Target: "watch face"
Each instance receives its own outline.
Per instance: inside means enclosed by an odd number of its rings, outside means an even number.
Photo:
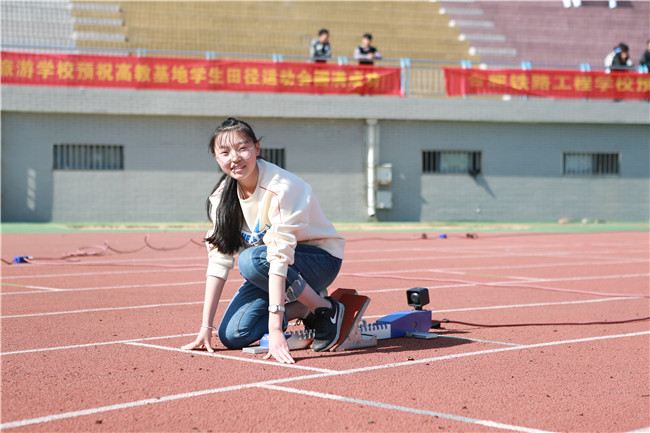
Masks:
[[[269,304],[268,311],[274,313],[280,311],[284,311],[284,308],[278,305],[274,304],[270,305]]]

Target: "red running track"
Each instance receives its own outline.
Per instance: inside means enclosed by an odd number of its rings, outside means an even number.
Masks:
[[[296,365],[285,365],[222,347],[215,336],[216,353],[178,349],[192,340],[200,325],[206,260],[205,249],[187,240],[200,240],[201,233],[153,233],[148,241],[154,247],[180,247],[166,252],[148,248],[135,253],[80,257],[78,263],[36,261],[32,264],[2,265],[2,366],[1,429],[8,432],[35,431],[333,431],[516,431],[629,432],[650,427],[650,321],[602,325],[489,328],[445,323],[437,339],[419,340],[404,338],[380,340],[377,347],[345,352],[314,353],[310,350],[295,351]],[[475,239],[453,234],[446,239],[412,233],[349,233],[343,270],[332,287],[353,288],[372,299],[364,317],[370,322],[395,311],[407,309],[405,289],[418,286],[430,288],[432,317],[475,323],[586,322],[641,318],[649,315],[648,232],[579,234],[481,234]],[[119,250],[135,250],[143,245],[143,233],[2,234],[4,260],[16,255],[58,258],[83,246],[108,244]],[[242,280],[235,270],[226,286],[216,323]]]

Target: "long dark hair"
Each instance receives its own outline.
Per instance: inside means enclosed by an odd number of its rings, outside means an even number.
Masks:
[[[204,240],[216,246],[222,254],[235,254],[243,244],[240,231],[243,223],[243,217],[239,201],[237,181],[225,173],[214,187],[210,195],[214,194],[217,189],[223,186],[223,190],[219,204],[216,210],[213,233]],[[228,118],[214,130],[209,142],[209,150],[215,158],[217,154],[217,140],[226,134],[234,134],[244,138],[254,143],[259,141],[250,125],[244,121],[233,118]],[[209,220],[211,219],[212,207],[209,196],[206,202],[206,209]]]

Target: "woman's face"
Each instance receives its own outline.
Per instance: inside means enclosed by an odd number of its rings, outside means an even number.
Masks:
[[[215,141],[215,158],[224,173],[238,181],[247,183],[246,180],[250,180],[249,177],[257,174],[257,165],[256,160],[260,153],[260,149],[259,142],[253,143],[249,137],[237,132],[229,132],[219,135]]]

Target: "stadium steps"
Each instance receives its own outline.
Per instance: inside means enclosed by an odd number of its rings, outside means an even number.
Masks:
[[[648,17],[650,13],[650,3],[646,1],[621,1],[616,9],[609,9],[606,2],[584,1],[581,8],[563,8],[561,1],[527,1],[523,2],[497,1],[454,2],[446,0],[441,2],[441,9],[448,12],[451,20],[461,23],[473,20],[494,22],[494,27],[460,26],[460,38],[471,42],[472,51],[480,54],[485,62],[513,62],[530,61],[534,64],[576,65],[589,62],[592,66],[601,67],[604,58],[611,49],[620,42],[626,42],[630,47],[632,60],[636,63],[644,49],[648,36]],[[469,14],[463,11],[473,11],[481,9],[482,14]]]
[[[75,22],[75,35],[79,47],[114,48],[127,48],[127,29],[118,3],[96,2],[89,2],[74,0],[70,3]],[[98,50],[96,54],[119,54],[124,53],[121,51],[109,52],[105,50]]]
[[[329,28],[334,56],[352,57],[355,47],[360,44],[362,34],[368,32],[374,35],[373,44],[379,48],[385,58],[409,57],[414,59],[459,60],[468,58],[469,42],[459,40],[459,31],[448,26],[448,17],[439,13],[438,4],[426,1],[402,2],[398,1],[378,2],[353,1],[349,2],[224,2],[190,2],[168,1],[162,2],[118,1],[120,14],[125,23],[127,46],[133,49],[226,52],[272,55],[277,52],[287,56],[308,56],[310,41],[315,38],[320,28]]]
[[[77,45],[74,36],[74,23],[68,1],[37,1],[27,2],[23,0],[3,0],[0,4],[0,14],[2,18],[1,33],[3,49],[24,51],[24,48],[12,48],[7,45],[20,45],[44,47],[51,46],[57,48],[73,48]],[[44,52],[48,50],[36,48],[29,51]]]

